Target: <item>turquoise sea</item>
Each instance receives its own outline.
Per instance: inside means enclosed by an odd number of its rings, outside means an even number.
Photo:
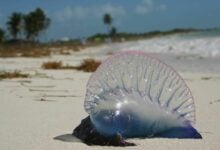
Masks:
[[[206,30],[194,32],[186,33],[180,35],[180,37],[188,39],[192,39],[205,38],[215,38],[220,37],[220,29],[209,29],[211,30]]]

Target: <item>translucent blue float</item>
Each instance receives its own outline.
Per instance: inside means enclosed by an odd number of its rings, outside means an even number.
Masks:
[[[116,54],[112,56],[101,64],[101,66],[93,73],[88,82],[84,106],[86,111],[90,116],[92,123],[99,133],[107,137],[113,136],[120,133],[124,138],[141,137],[156,137],[179,138],[201,138],[201,136],[193,126],[195,119],[195,109],[193,97],[190,90],[184,81],[174,69],[157,59],[147,55],[146,53],[131,51],[133,52],[124,52]]]

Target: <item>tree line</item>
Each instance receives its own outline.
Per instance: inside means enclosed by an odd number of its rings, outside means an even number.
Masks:
[[[113,19],[109,13],[107,13],[103,15],[103,22],[107,27],[107,32],[110,37],[114,37],[116,35],[117,31],[116,27],[115,27],[112,25],[113,21]]]
[[[44,32],[50,26],[51,20],[50,18],[46,16],[45,12],[40,8],[36,8],[36,9],[26,14],[25,14],[18,12],[14,12],[8,17],[8,21],[6,22],[7,32],[11,38],[7,38],[7,41],[25,41],[23,40],[30,41],[36,41],[40,34]],[[107,35],[110,39],[116,35],[117,29],[112,25],[113,21],[113,19],[109,13],[105,13],[107,14],[104,14],[102,20],[105,25],[106,25],[107,29]],[[6,31],[0,28],[0,42],[2,42],[5,38],[6,40]]]
[[[36,41],[40,34],[44,32],[49,26],[51,22],[50,18],[47,17],[44,11],[40,8],[36,8],[36,9],[26,14],[23,14],[19,12],[13,12],[9,17],[7,22],[6,23],[7,30],[10,36],[10,39],[14,41],[26,40],[29,41]],[[0,42],[3,41],[6,35],[6,31],[5,31],[2,29],[0,29]]]

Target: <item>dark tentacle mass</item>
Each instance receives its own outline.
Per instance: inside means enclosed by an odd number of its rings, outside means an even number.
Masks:
[[[81,121],[81,124],[74,129],[73,134],[75,136],[80,139],[80,140],[88,145],[93,145],[110,146],[122,146],[120,147],[129,146],[135,146],[135,144],[134,143],[126,142],[120,134],[116,134],[115,136],[111,137],[106,137],[102,135],[96,130],[92,124],[92,123],[89,116],[87,117]]]

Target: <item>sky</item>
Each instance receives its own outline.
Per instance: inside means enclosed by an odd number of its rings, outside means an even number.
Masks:
[[[169,30],[175,28],[209,28],[220,27],[220,0],[0,0],[0,27],[6,29],[6,23],[8,18],[12,12],[18,12],[27,13],[38,7],[42,8],[46,14],[52,21],[50,26],[46,33],[40,36],[42,40],[60,39],[64,37],[75,38],[80,38],[92,35],[96,33],[103,33],[107,30],[102,20],[104,13],[110,13],[113,19],[113,24],[119,32],[132,32],[134,33],[147,32],[155,30]]]

